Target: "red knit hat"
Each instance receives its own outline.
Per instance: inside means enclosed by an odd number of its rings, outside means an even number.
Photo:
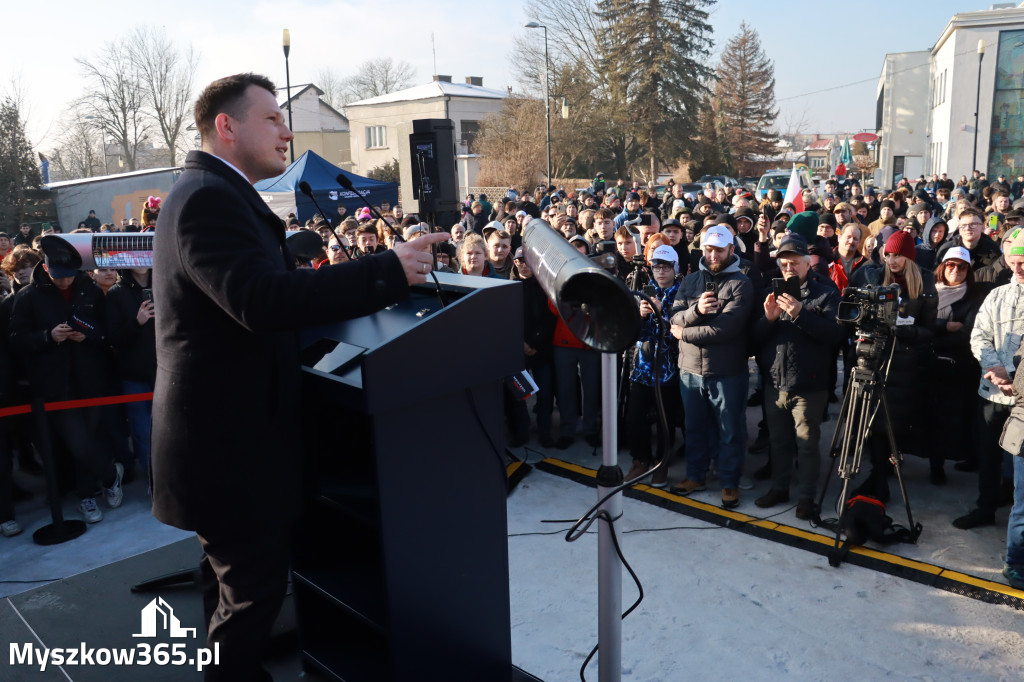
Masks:
[[[905,257],[913,261],[916,256],[916,249],[914,239],[911,234],[902,230],[893,233],[886,242],[883,253],[894,253]]]

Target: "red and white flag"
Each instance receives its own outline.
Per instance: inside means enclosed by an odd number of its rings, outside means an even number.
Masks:
[[[783,204],[792,203],[797,213],[805,211],[805,207],[802,196],[802,189],[800,185],[798,173],[795,164],[784,197]]]

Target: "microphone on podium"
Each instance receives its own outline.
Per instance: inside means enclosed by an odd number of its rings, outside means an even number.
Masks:
[[[330,226],[330,222],[316,200],[311,187],[307,181],[301,181],[299,184],[300,191],[310,198],[314,204],[321,218]],[[337,234],[332,226],[332,232],[349,260],[353,260],[350,252],[343,242],[342,236]],[[325,246],[329,247],[329,241]]]
[[[397,242],[404,242],[405,240],[400,231],[396,230],[394,226],[384,219],[381,215],[363,195],[355,189],[350,179],[341,173],[335,177],[336,182],[345,189],[354,193],[366,206],[374,217],[381,221],[386,225]]]

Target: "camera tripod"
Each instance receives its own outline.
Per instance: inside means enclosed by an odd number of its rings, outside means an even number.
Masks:
[[[890,363],[894,347],[893,338],[858,333],[855,346],[856,364],[851,374],[829,450],[833,462],[818,501],[818,508],[821,509],[834,472],[843,481],[837,504],[839,516],[835,529],[835,544],[828,554],[829,565],[838,567],[848,551],[850,542],[843,544],[840,536],[844,533],[848,510],[847,505],[850,482],[859,474],[865,445],[871,436],[875,419],[880,413],[883,420],[890,454],[889,461],[893,466],[907,514],[909,531],[904,535],[907,542],[915,543],[922,529],[920,524],[915,525],[902,473],[903,459],[897,445],[885,390],[885,379],[880,369],[880,362],[887,349]]]

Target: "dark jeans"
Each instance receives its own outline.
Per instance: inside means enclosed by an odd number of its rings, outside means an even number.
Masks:
[[[209,625],[207,647],[220,646],[220,664],[206,669],[204,679],[208,682],[272,682],[271,676],[261,665],[260,654],[268,640],[286,594],[290,557],[290,525],[252,526],[230,531],[213,531],[196,534],[205,552],[201,565],[204,611]]]
[[[979,495],[976,508],[987,513],[994,513],[997,507],[997,500],[1001,483],[1004,457],[1010,457],[999,445],[999,439],[1004,425],[1012,409],[1012,405],[1003,405],[978,397],[974,434],[975,452],[978,458],[978,481]]]
[[[627,418],[627,430],[631,456],[634,461],[648,461],[652,459],[651,427],[649,416],[652,410],[656,412],[656,397],[654,387],[630,381]],[[678,379],[674,376],[670,381],[662,383],[660,390],[670,431],[674,429],[681,402]],[[660,418],[656,417],[655,422],[657,436],[656,457],[659,461],[664,455],[665,434],[662,429]]]
[[[131,437],[135,456],[142,467],[141,478],[148,479],[148,470],[149,472],[152,401],[143,401],[141,402],[126,403],[124,407],[129,433]],[[122,380],[122,387],[125,394],[149,393],[154,390],[153,384],[128,380]]]
[[[553,362],[560,417],[559,436],[572,438],[575,434],[576,419],[579,412],[579,401],[577,393],[577,376],[582,382],[582,431],[585,436],[597,435],[601,406],[601,379],[600,354],[596,351],[584,348],[555,347],[553,351]]]
[[[76,492],[80,499],[95,497],[100,485],[112,485],[115,475],[112,456],[96,446],[95,436],[102,427],[100,408],[80,408],[47,412],[45,416],[52,438],[52,445],[55,455],[59,447],[63,447],[71,456],[74,463]]]

